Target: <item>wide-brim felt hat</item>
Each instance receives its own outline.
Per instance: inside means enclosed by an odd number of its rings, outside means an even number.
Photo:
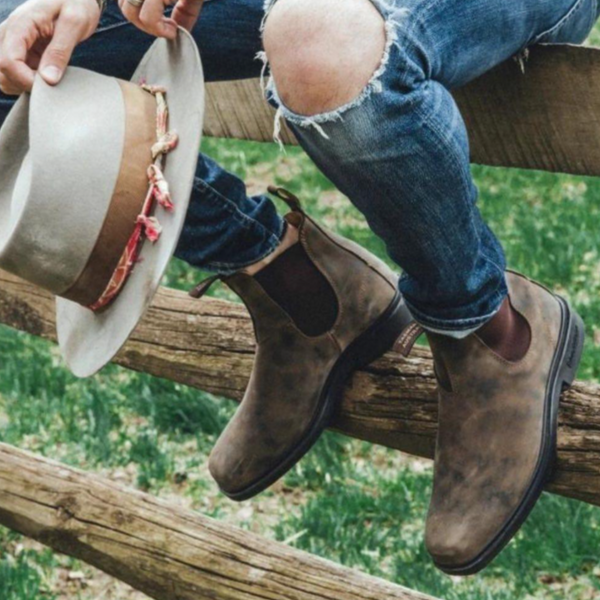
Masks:
[[[84,378],[97,372],[117,355],[150,305],[176,247],[184,223],[193,184],[203,126],[204,104],[204,79],[198,48],[189,33],[181,28],[175,41],[159,39],[152,45],[129,82],[74,67],[68,68],[61,83],[50,87],[37,75],[31,94],[23,95],[16,103],[0,132],[0,267],[55,294],[56,300],[58,342],[65,361],[74,374]],[[166,134],[159,140],[161,122]],[[128,261],[135,266],[126,270]]]

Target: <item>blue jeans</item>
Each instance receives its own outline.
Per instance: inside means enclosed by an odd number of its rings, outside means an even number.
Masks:
[[[294,113],[280,101],[274,82],[270,80],[266,96],[292,128],[306,151],[329,179],[360,209],[375,233],[383,239],[391,257],[404,271],[399,285],[416,319],[429,329],[460,337],[482,325],[496,312],[506,296],[505,260],[501,245],[482,219],[476,205],[477,191],[470,172],[468,136],[463,121],[449,90],[467,82],[535,43],[581,43],[598,17],[598,0],[371,0],[386,21],[387,47],[381,66],[356,100],[332,112],[306,117]],[[201,153],[191,203],[176,255],[196,267],[228,274],[259,260],[276,248],[284,226],[268,196],[247,196],[244,183]],[[208,81],[258,77],[263,64],[255,57],[261,50],[260,24],[275,0],[208,0],[193,34],[200,48]],[[129,78],[153,40],[123,19],[116,3],[110,3],[96,34],[76,50],[73,64],[122,78]],[[4,19],[22,0],[0,0],[0,20]],[[0,95],[0,120],[12,106],[12,99]]]

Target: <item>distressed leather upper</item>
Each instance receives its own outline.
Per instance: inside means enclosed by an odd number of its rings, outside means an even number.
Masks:
[[[338,304],[338,314],[333,328],[322,335],[310,337],[302,333],[288,314],[271,299],[255,278],[240,272],[224,280],[243,300],[252,315],[257,341],[257,350],[253,370],[243,401],[212,451],[209,461],[210,472],[222,489],[231,494],[243,490],[268,473],[277,465],[301,442],[319,410],[322,392],[329,373],[345,348],[374,322],[390,305],[397,292],[397,276],[383,263],[354,243],[324,231],[302,213],[294,211],[286,217],[299,227],[300,241],[312,262],[327,279],[335,293]]]
[[[448,377],[452,392],[439,386],[439,424],[435,463],[433,493],[426,528],[426,546],[438,565],[461,566],[475,559],[497,535],[519,506],[535,473],[541,450],[546,390],[554,354],[557,347],[561,322],[561,310],[557,298],[544,288],[510,271],[507,278],[512,305],[528,320],[532,334],[530,347],[526,355],[518,362],[510,363],[489,349],[475,333],[462,340],[428,333],[437,370]]]

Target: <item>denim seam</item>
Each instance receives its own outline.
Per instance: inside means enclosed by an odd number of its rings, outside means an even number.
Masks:
[[[431,124],[431,117],[434,113],[434,110],[424,112],[417,106],[415,109],[424,125],[429,124],[431,130],[441,141],[445,141],[446,138],[438,128]],[[463,320],[459,321],[466,324],[480,320],[484,322],[493,316],[494,312],[491,315]],[[431,319],[416,309],[413,310],[424,317],[424,321],[436,322],[442,325],[448,322],[443,320]],[[503,279],[497,286],[490,297],[492,299],[496,296],[503,297],[503,293],[498,291],[502,284]],[[495,263],[486,256],[486,259],[497,268],[503,274],[505,269],[502,269]],[[452,157],[456,168],[460,170],[462,168],[456,157]],[[395,215],[401,209],[395,205],[391,205]],[[431,81],[427,80],[419,84],[425,86],[430,85]],[[407,304],[412,312],[412,306],[407,300]],[[401,276],[405,278],[409,276],[405,273]],[[449,328],[446,330],[450,331],[453,329]]]
[[[245,214],[228,198],[216,190],[201,178],[196,177],[195,181],[204,197],[210,201],[221,204],[238,223],[242,227],[247,230],[254,228],[258,229],[265,240],[270,240],[269,245],[264,254],[260,255],[249,262],[241,263],[232,263],[210,262],[206,270],[222,269],[235,270],[248,266],[257,262],[272,252],[279,245],[284,226],[283,219],[280,220],[280,230],[278,234],[271,232],[258,221],[249,217]]]
[[[241,211],[239,209],[234,202],[219,192],[205,181],[199,177],[195,177],[195,185],[200,184],[200,192],[206,196],[211,201],[223,204],[227,211],[235,218],[241,226],[247,229],[250,229],[255,226],[258,226],[267,231],[261,223],[249,217]],[[271,235],[272,231],[267,233]]]
[[[443,331],[454,331],[458,332],[463,326],[480,324],[484,323],[493,317],[497,310],[487,315],[452,321],[453,325],[448,325],[449,320],[444,320],[429,317],[415,307],[407,300],[407,304],[415,316],[417,321],[427,329],[427,322]],[[424,127],[428,127],[433,134],[443,143],[447,142],[447,138],[441,130],[436,126],[435,121],[432,117],[434,113],[433,109],[424,113],[419,106],[415,106],[415,112],[420,115],[420,119]],[[489,300],[493,300],[497,297],[503,299],[505,295],[500,289],[504,281],[503,277],[489,297]],[[486,253],[482,250],[481,255],[502,274],[504,274],[504,270],[488,257]],[[462,167],[455,156],[450,153],[450,158],[454,164],[458,172],[462,172]],[[471,226],[476,230],[472,207],[469,207],[471,218]],[[431,82],[427,80],[422,85],[428,86]],[[481,237],[478,233],[478,240],[481,244]]]
[[[504,274],[506,269],[504,268],[500,265],[490,258],[486,251],[482,250],[481,249],[481,254],[485,257],[488,262],[495,267],[496,267],[501,274]]]
[[[96,30],[94,35],[100,34],[115,29],[128,25],[133,25],[129,22],[123,22],[121,23],[115,23],[104,27],[100,27]]]
[[[447,138],[441,130],[437,127],[433,118],[434,110],[424,113],[419,106],[415,106],[415,112],[421,114],[421,121],[424,127],[428,127],[438,138],[444,145],[447,141]],[[463,167],[455,156],[451,152],[449,155],[458,173],[463,171]],[[473,211],[473,207],[469,206],[470,222],[472,228],[476,231]],[[494,263],[482,252],[486,259],[499,269],[503,274],[504,270]],[[424,86],[431,86],[431,80],[428,80],[423,83]],[[481,244],[481,237],[478,233],[478,240]],[[464,181],[468,185],[470,181]]]
[[[438,137],[440,141],[445,142],[448,140],[442,131],[435,125],[435,121],[432,117],[434,112],[433,109],[421,118],[424,127],[429,127]],[[504,273],[505,269],[492,260],[490,258],[484,250],[480,250],[482,255],[488,263],[495,267],[502,276]],[[452,161],[453,161],[458,172],[462,172],[462,167],[455,155],[450,155]],[[469,207],[471,226],[476,231],[473,207]],[[419,106],[415,106],[415,111],[423,116],[423,114]],[[422,84],[426,86],[430,85],[431,80],[428,80]],[[480,244],[481,246],[481,235],[477,233]],[[464,182],[469,184],[469,181]]]
[[[122,22],[115,23],[103,27],[99,26],[94,33],[94,35],[99,34],[116,29],[122,27],[130,25],[133,27],[136,27],[132,23],[124,19]],[[168,15],[172,12],[173,8],[172,7],[165,10],[164,14]]]
[[[536,36],[530,44],[535,44],[539,42],[543,37],[549,36],[557,32],[564,26],[569,23],[573,16],[577,14],[581,8],[586,4],[586,0],[578,0],[571,8],[568,13],[561,18],[556,24],[549,29],[543,32]]]

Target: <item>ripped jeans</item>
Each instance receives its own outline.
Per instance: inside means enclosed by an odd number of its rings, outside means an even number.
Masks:
[[[482,325],[496,312],[506,296],[505,261],[501,245],[484,222],[476,206],[477,190],[470,173],[468,137],[465,126],[449,90],[464,84],[534,43],[579,43],[584,40],[598,16],[597,0],[371,0],[386,23],[387,46],[379,68],[356,100],[331,112],[308,117],[297,115],[282,103],[272,78],[267,85],[267,98],[278,110],[278,118],[285,119],[317,166],[362,211],[374,232],[384,240],[390,257],[404,270],[399,285],[416,319],[429,329],[460,337]],[[197,267],[227,274],[260,260],[278,245],[284,224],[267,195],[248,197],[244,183],[201,153],[189,211],[176,255]],[[207,0],[201,18],[192,32],[201,50],[207,81],[258,77],[261,73],[261,25],[275,0]],[[111,1],[96,33],[75,51],[73,64],[128,80],[153,39],[125,21],[116,3]],[[6,18],[23,0],[0,0],[0,21]],[[14,100],[0,95],[0,121],[5,117]]]

